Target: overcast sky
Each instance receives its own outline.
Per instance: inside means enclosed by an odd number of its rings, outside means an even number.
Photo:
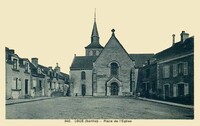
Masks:
[[[73,60],[74,54],[81,56],[85,55],[85,46],[89,45],[94,19],[94,7],[96,10],[97,26],[100,38],[100,42],[103,47],[106,44],[111,35],[111,29],[114,28],[116,36],[128,53],[156,53],[171,46],[172,42],[172,34],[176,34],[176,41],[180,41],[180,34],[183,29],[192,36],[198,33],[200,18],[197,17],[200,11],[198,4],[195,0],[186,1],[182,0],[137,0],[98,0],[70,0],[36,0],[32,1],[22,0],[14,0],[12,1],[5,1],[0,3],[0,42],[9,48],[14,49],[19,56],[23,58],[30,58],[35,57],[39,58],[39,64],[46,66],[51,66],[55,67],[56,63],[58,62],[63,72],[69,73],[69,68]]]

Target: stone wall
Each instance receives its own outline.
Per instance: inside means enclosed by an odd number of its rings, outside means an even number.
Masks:
[[[72,96],[81,96],[82,94],[82,84],[85,84],[86,88],[86,94],[84,95],[91,96],[92,96],[92,70],[72,70],[71,69],[70,74],[72,83],[72,87],[69,88],[72,88],[71,93]],[[84,71],[86,74],[86,78],[85,80],[81,80],[81,72]]]
[[[18,98],[24,98],[25,96],[25,81],[27,78],[28,82],[28,94],[26,95],[31,95],[31,91],[30,90],[31,88],[30,73],[26,73],[24,68],[22,68],[18,66],[18,69],[16,70],[13,69],[13,65],[11,64],[6,63],[6,99],[13,98],[17,99]],[[17,89],[19,90],[15,90],[16,88],[16,78],[18,78],[18,85]],[[20,96],[15,96],[18,95]]]
[[[97,59],[95,63],[96,68],[97,80],[97,85],[93,87],[95,88],[96,86],[96,92],[95,90],[93,91],[97,93],[97,95],[105,95],[105,86],[108,80],[109,81],[112,77],[110,72],[111,66],[110,68],[110,64],[114,62],[118,64],[119,66],[119,73],[117,77],[116,78],[120,81],[122,85],[121,90],[122,95],[127,95],[125,94],[130,93],[130,75],[131,69],[133,66],[132,60],[130,58],[121,45],[117,42],[116,42],[117,40],[113,38],[114,39],[110,39],[110,40],[104,49],[101,54]]]

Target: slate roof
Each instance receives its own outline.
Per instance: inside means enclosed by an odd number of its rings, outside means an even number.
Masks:
[[[61,72],[60,72],[62,75],[68,79],[69,79],[69,75],[65,73]]]
[[[17,55],[14,51],[13,49],[9,49],[8,47],[5,47],[5,48],[6,53],[5,51],[6,55],[5,59],[6,57],[6,62],[9,64],[13,64],[13,62],[11,60],[11,56],[13,56],[19,59],[19,66],[21,67],[25,67],[25,64],[24,66],[23,61],[27,60],[30,64],[30,62],[28,58],[22,58]]]
[[[92,32],[91,37],[91,43],[87,46],[85,47],[86,49],[91,48],[102,48],[104,47],[100,45],[102,44],[99,43],[99,34],[98,33],[96,21],[94,23]],[[98,38],[97,40],[94,38]],[[94,42],[94,40],[95,40],[95,41]]]
[[[131,59],[132,60],[136,61],[135,62],[135,66],[138,67],[142,67],[143,65],[143,63],[144,65],[146,61],[150,59],[155,55],[151,53],[147,54],[129,54],[129,56]]]
[[[86,49],[91,48],[105,48],[102,46],[97,42],[92,42],[87,46],[85,47]]]
[[[76,56],[73,61],[72,66],[71,64],[70,70],[92,70],[93,68],[93,62],[95,62],[97,58],[97,56]],[[135,60],[135,63],[136,67],[142,67],[148,59],[150,59],[155,55],[153,54],[129,54],[129,58],[130,56],[131,60]]]
[[[47,73],[50,71],[50,68],[44,66],[39,64],[38,63],[38,67],[36,67],[35,67],[31,62],[30,65],[33,77],[34,76],[41,77],[45,77],[45,75],[49,76],[50,77],[57,78],[53,76],[51,76]],[[66,76],[67,80],[69,79],[69,75],[65,73],[61,72],[58,73],[59,79],[63,79],[64,80]],[[42,73],[40,74],[38,74],[37,69],[39,67],[41,69]],[[55,72],[54,70],[53,72]]]
[[[10,48],[5,47],[6,59],[6,63],[10,64],[14,64],[13,63],[11,60],[11,56],[14,56],[18,58],[19,60],[19,66],[21,67],[25,67],[25,64],[24,66],[23,61],[25,61],[25,60],[29,62],[29,64],[31,71],[31,75],[35,77],[45,78],[44,77],[46,76],[44,75],[51,76],[48,73],[51,69],[45,66],[38,64],[38,66],[36,66],[32,63],[30,62],[28,58],[21,58],[16,54],[15,53],[13,49],[8,49]],[[66,77],[68,81],[69,78],[69,75],[65,73],[61,72],[59,72],[59,78],[64,80]],[[42,73],[40,75],[37,70],[39,68],[40,68]]]
[[[184,54],[188,54],[186,53],[193,52],[194,50],[194,37],[190,37],[188,38],[183,42],[181,41],[176,43],[172,46],[156,54],[154,57],[159,60],[162,59],[164,59],[178,56]]]
[[[71,64],[70,70],[84,70],[82,69],[87,70],[91,70],[93,67],[93,63],[97,58],[97,56],[76,56],[73,61],[72,66]]]
[[[70,70],[92,70],[93,66],[93,62],[95,62],[98,57],[96,56],[76,56],[74,59],[70,68]],[[112,39],[115,39],[119,44],[122,48],[129,56],[131,60],[135,60],[136,67],[142,67],[148,59],[150,59],[155,55],[153,54],[128,54],[127,52],[116,37],[115,36],[114,32],[116,31],[113,28],[112,32],[113,32],[111,37],[105,46],[105,48]],[[92,44],[93,44],[92,42],[89,46]]]
[[[40,75],[37,71],[37,68],[39,67],[41,66],[39,64],[38,66],[38,67],[34,66],[36,65],[33,65],[33,63],[30,63],[31,73],[32,76],[37,77],[44,78],[46,76],[43,74],[43,70],[41,74]]]
[[[91,36],[97,36],[98,38],[99,34],[98,33],[96,21],[95,21],[93,25],[93,28]]]

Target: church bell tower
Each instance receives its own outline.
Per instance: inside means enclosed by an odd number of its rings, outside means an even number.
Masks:
[[[101,52],[103,50],[103,46],[100,45],[99,40],[99,36],[97,28],[96,19],[96,11],[95,9],[94,17],[94,21],[93,28],[91,36],[91,43],[87,46],[85,47],[86,51],[86,56],[98,56]]]

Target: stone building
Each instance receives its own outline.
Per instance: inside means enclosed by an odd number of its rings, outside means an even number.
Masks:
[[[26,58],[20,58],[17,54],[16,55],[14,50],[7,48],[6,49],[6,99],[10,99],[27,98],[32,97],[55,96],[59,96],[68,95],[69,83],[68,85],[69,75],[64,73],[60,71],[60,66],[59,68],[58,63],[54,70],[52,67],[46,67],[42,65],[38,64],[38,58],[33,58],[32,57],[31,62]]]
[[[138,96],[149,98],[156,98],[159,91],[157,89],[157,64],[153,59],[152,57],[151,59],[147,60],[147,63],[143,65],[144,66],[137,68],[139,69],[138,76],[138,83],[137,92],[141,94]]]
[[[69,75],[66,74],[61,72],[57,62],[57,66],[53,69],[50,65],[50,67],[46,67],[42,65],[38,64],[38,58],[32,58],[31,69],[32,91],[32,96],[37,96],[35,97],[42,96],[47,96],[58,95],[62,96],[63,92],[69,88],[68,83]],[[64,86],[67,87],[64,91]]]
[[[105,96],[118,95],[120,96],[131,95],[135,92],[136,88],[138,71],[136,68],[136,64],[141,65],[143,61],[146,61],[153,54],[128,54],[119,41],[115,35],[115,31],[116,30],[112,29],[112,34],[106,45],[104,47],[100,44],[96,21],[95,18],[91,38],[91,43],[85,47],[86,52],[85,56],[75,56],[71,65],[70,70],[70,78],[72,82],[71,87],[71,95],[74,96]]]
[[[20,58],[16,53],[15,55],[15,51],[10,49],[6,47],[5,49],[6,59],[5,58],[6,62],[5,64],[6,68],[6,99],[12,99],[25,98],[30,95],[31,85],[30,77],[31,75],[30,64],[29,60],[25,58]]]
[[[184,31],[179,35],[181,35],[181,39],[179,42],[175,42],[175,35],[171,35],[173,36],[172,41],[172,46],[154,55],[154,57],[150,60],[153,60],[153,62],[149,62],[148,64],[144,66],[139,68],[139,78],[138,85],[139,85],[137,89],[140,93],[142,97],[152,98],[156,99],[160,99],[169,101],[182,103],[187,104],[193,104],[194,96],[194,37],[189,37],[189,34]]]

